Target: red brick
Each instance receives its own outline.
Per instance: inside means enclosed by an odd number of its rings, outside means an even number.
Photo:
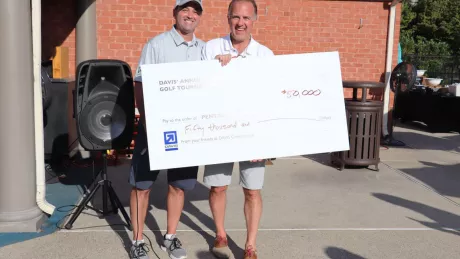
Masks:
[[[364,80],[379,81],[385,69],[389,7],[382,8],[384,1],[358,1],[276,0],[259,0],[259,18],[255,25],[254,37],[278,54],[283,54],[338,50],[340,55],[344,80]],[[105,0],[96,2],[98,19],[98,58],[122,58],[130,64],[134,71],[136,68],[142,46],[152,37],[171,28],[173,23],[172,14],[174,0]],[[60,45],[70,47],[71,72],[75,70],[75,24],[77,18],[73,10],[77,0],[44,2],[43,11],[50,14],[56,14],[43,29],[44,39],[42,44],[44,53]],[[197,31],[197,36],[206,41],[212,38],[225,35],[228,31],[226,16],[229,0],[204,1],[205,9],[200,26]],[[396,64],[400,22],[401,6],[398,4],[393,57],[393,68]],[[363,27],[358,29],[361,17],[363,21]]]
[[[127,9],[127,5],[117,4],[112,4],[110,5],[101,5],[103,6],[107,6],[109,10],[116,11],[121,10],[125,10]]]

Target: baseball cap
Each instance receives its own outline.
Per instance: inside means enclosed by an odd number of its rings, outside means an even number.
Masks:
[[[176,0],[176,5],[174,6],[178,7],[176,6],[181,6],[189,2],[197,2],[203,11],[202,0]]]

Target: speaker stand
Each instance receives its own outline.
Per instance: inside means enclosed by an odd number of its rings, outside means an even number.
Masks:
[[[386,136],[381,140],[381,144],[388,147],[401,147],[405,146],[405,143],[399,140],[394,139],[393,137],[395,125],[396,115],[397,101],[398,91],[401,90],[397,87],[396,86],[394,93],[394,97],[392,113],[391,124],[391,130],[390,134]],[[400,85],[400,82],[397,83]]]
[[[132,230],[131,222],[129,217],[121,202],[115,192],[110,182],[107,178],[107,152],[102,152],[103,163],[103,167],[100,173],[102,178],[99,182],[91,184],[94,186],[90,190],[90,191],[85,193],[83,199],[77,207],[75,212],[65,226],[66,229],[71,229],[74,223],[85,207],[91,208],[96,211],[105,216],[111,213],[118,214],[118,209],[120,209],[127,224],[128,229]],[[103,207],[102,211],[89,206],[88,203],[93,198],[95,194],[102,185],[102,197]],[[112,211],[108,211],[107,200],[108,196],[110,200],[112,207]]]

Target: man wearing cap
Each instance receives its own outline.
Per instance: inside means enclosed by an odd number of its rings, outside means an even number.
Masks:
[[[230,30],[230,34],[224,37],[208,41],[203,49],[202,59],[207,60],[218,59],[224,66],[234,58],[247,58],[269,56],[275,55],[270,49],[256,41],[251,34],[254,22],[257,18],[257,5],[255,0],[232,0],[229,5],[227,17]],[[243,188],[245,198],[244,205],[244,211],[247,229],[247,235],[245,247],[244,259],[257,259],[256,248],[256,237],[262,212],[262,200],[260,191],[263,187],[265,168],[265,161],[260,160],[243,161],[239,163],[240,173],[240,184]],[[228,247],[227,236],[224,225],[226,201],[226,191],[231,182],[233,167],[233,163],[226,163],[224,164],[206,165],[204,175],[204,183],[211,187],[209,199],[211,209],[216,227],[216,237],[212,251],[218,258],[229,258],[233,255]]]
[[[150,191],[160,171],[150,171],[148,151],[142,85],[142,78],[141,65],[148,64],[194,61],[201,59],[201,52],[204,42],[194,36],[194,32],[200,21],[203,9],[202,0],[177,0],[173,12],[175,23],[171,29],[150,39],[143,48],[134,80],[136,104],[140,114],[140,121],[136,138],[131,167],[129,181],[133,187],[130,196],[131,219],[133,227],[133,244],[130,250],[130,257],[138,259],[148,259],[148,250],[143,238],[143,228],[148,208]],[[186,252],[176,235],[176,229],[182,213],[184,202],[184,191],[194,189],[196,182],[199,167],[168,169],[167,175],[168,181],[167,208],[167,231],[161,244],[161,248],[168,253],[169,257],[173,259],[182,259],[187,257]]]

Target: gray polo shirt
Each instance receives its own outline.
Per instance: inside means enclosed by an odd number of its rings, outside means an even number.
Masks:
[[[205,42],[193,36],[192,42],[186,42],[181,35],[177,32],[174,26],[172,29],[156,36],[148,41],[143,48],[136,72],[134,76],[134,81],[142,82],[141,64],[152,64],[178,62],[191,61],[197,61],[201,60],[201,55],[202,49],[205,44]],[[133,158],[133,163],[139,163],[140,170],[148,170],[148,155],[143,156],[139,156],[146,147],[147,149],[147,135],[142,124],[138,129],[138,133],[136,137],[136,141]]]
[[[169,63],[173,62],[194,61],[201,60],[201,52],[205,42],[196,38],[194,34],[191,42],[186,42],[181,35],[177,32],[174,26],[172,29],[156,36],[148,41],[143,48],[134,79],[134,81],[142,82],[141,65],[148,64]]]

